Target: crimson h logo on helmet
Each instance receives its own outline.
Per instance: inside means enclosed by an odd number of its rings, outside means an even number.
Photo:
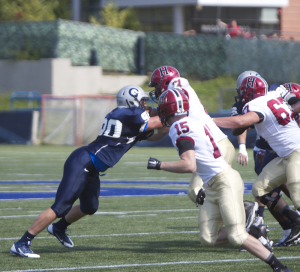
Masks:
[[[159,68],[160,73],[161,77],[164,77],[164,75],[168,75],[169,73],[167,67],[168,66],[163,66]]]
[[[247,80],[247,87],[254,88],[254,84],[256,80],[256,78],[254,77],[248,77]]]

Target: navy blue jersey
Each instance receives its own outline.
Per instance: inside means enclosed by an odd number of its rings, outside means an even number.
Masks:
[[[106,115],[102,126],[102,130],[97,139],[85,147],[89,152],[97,170],[103,172],[109,167],[113,167],[121,158],[138,140],[137,136],[144,131],[145,131],[150,117],[144,109],[137,107],[133,107],[129,108],[117,108]]]
[[[260,149],[272,151],[272,149],[269,145],[267,141],[262,137],[257,135],[256,142],[255,141],[255,146],[259,148]]]
[[[268,92],[275,91],[279,86],[280,88],[280,84],[275,83],[273,84],[268,87]]]

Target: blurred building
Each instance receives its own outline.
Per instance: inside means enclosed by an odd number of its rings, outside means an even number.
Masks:
[[[300,0],[113,0],[121,8],[132,6],[136,9],[143,31],[167,32],[182,33],[193,28],[198,33],[214,33],[219,32],[215,25],[217,19],[229,24],[231,20],[235,19],[244,30],[257,29],[291,31],[300,31]],[[73,19],[80,21],[88,21],[90,16],[99,16],[99,11],[106,5],[109,0],[72,0]]]

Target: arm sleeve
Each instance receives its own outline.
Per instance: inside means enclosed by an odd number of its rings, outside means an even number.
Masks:
[[[264,119],[264,115],[262,113],[254,111],[259,117],[259,122],[258,123],[262,122]]]
[[[179,156],[186,151],[191,150],[195,150],[194,146],[194,142],[192,138],[188,137],[182,137],[177,140],[176,144],[178,148],[179,154]]]

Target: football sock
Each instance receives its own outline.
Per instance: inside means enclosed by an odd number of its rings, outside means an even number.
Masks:
[[[300,224],[300,218],[299,214],[290,208],[289,205],[287,205],[282,209],[281,214],[282,214],[288,218],[293,223],[291,224],[296,224],[296,225]]]
[[[30,234],[27,230],[24,235],[23,235],[19,241],[19,242],[23,242],[32,241],[30,240],[34,239],[35,235]]]
[[[71,224],[69,223],[65,220],[65,217],[62,217],[59,221],[53,224],[57,229],[62,230],[64,230]]]
[[[269,256],[265,261],[268,265],[269,264],[272,269],[277,268],[285,268],[285,267],[271,252]]]
[[[290,220],[286,220],[282,223],[280,223],[281,226],[283,230],[291,229],[292,227],[291,221]]]
[[[264,212],[264,206],[259,206],[257,215],[261,217],[265,217],[263,216]]]

